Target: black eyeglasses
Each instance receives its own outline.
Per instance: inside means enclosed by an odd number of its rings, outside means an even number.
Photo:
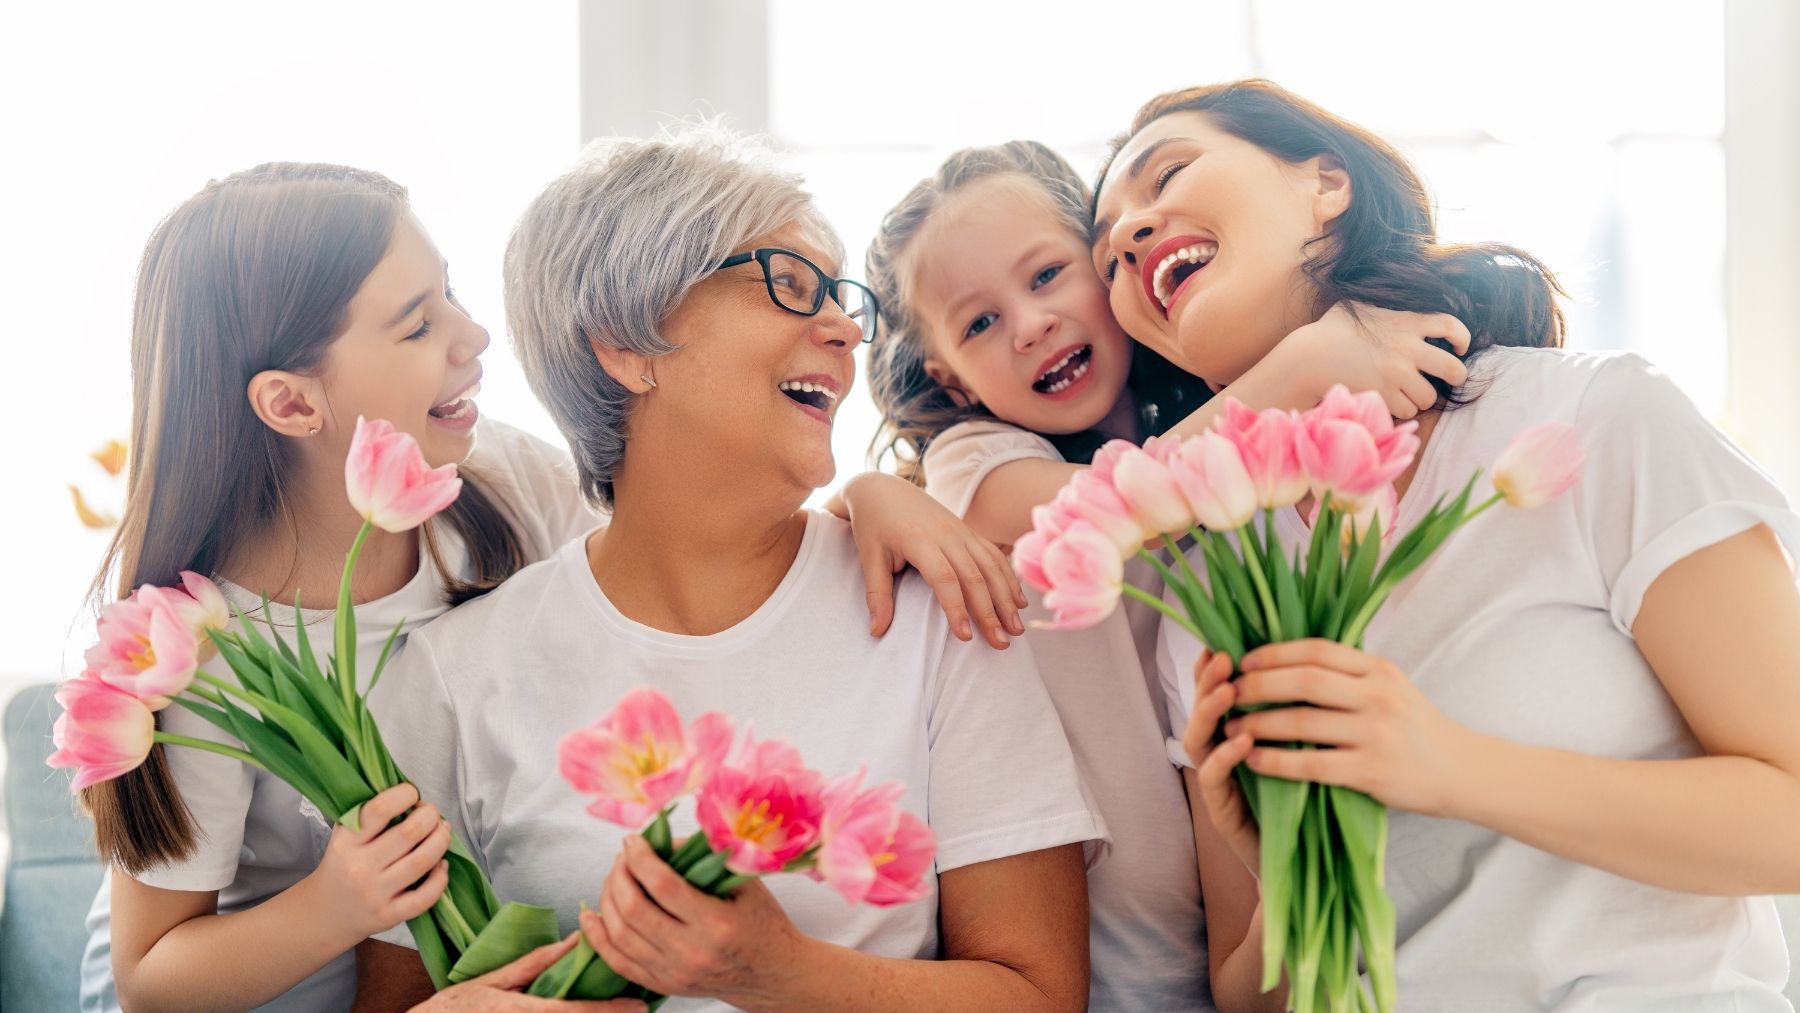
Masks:
[[[722,270],[755,261],[761,266],[770,300],[780,308],[799,315],[812,316],[820,311],[828,295],[861,329],[861,342],[872,342],[877,332],[879,320],[879,303],[867,287],[857,281],[833,278],[802,255],[782,248],[759,248],[726,258],[716,269]]]

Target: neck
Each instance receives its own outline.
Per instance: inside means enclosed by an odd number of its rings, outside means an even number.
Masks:
[[[588,541],[588,561],[594,576],[614,606],[634,621],[669,632],[702,637],[724,631],[746,618],[767,600],[792,566],[805,533],[806,515],[798,508],[805,495],[730,496],[722,490],[743,490],[752,483],[707,474],[704,469],[668,470],[659,475],[628,474],[629,461],[616,480],[612,521]]]
[[[1141,443],[1144,436],[1135,397],[1128,387],[1122,389],[1119,397],[1110,412],[1095,427],[1109,439],[1123,439],[1133,443]]]
[[[346,557],[364,521],[349,505],[342,466],[327,467],[305,460],[291,473],[285,495],[285,515],[274,518],[225,564],[220,576],[255,593],[266,594],[271,601],[292,605],[297,598],[307,608],[334,607]],[[352,601],[359,604],[392,594],[411,580],[419,565],[419,536],[417,532],[391,533],[375,528],[366,536],[352,584]]]

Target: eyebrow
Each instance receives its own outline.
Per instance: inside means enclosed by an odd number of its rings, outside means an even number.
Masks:
[[[1150,162],[1161,149],[1173,143],[1193,140],[1186,137],[1173,136],[1160,139],[1149,146],[1130,162],[1126,172],[1127,179],[1134,180],[1140,177]],[[1109,232],[1113,223],[1111,219],[1101,218],[1095,222],[1089,234],[1089,247],[1093,247]]]
[[[433,289],[428,289],[409,300],[385,327],[391,328],[397,326],[412,314],[427,299],[432,295]],[[446,280],[448,279],[449,264],[447,260],[441,260],[441,270]]]
[[[432,291],[428,290],[410,299],[386,326],[390,328],[397,326],[409,317],[430,295]]]

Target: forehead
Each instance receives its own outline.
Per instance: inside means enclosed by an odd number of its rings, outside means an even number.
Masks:
[[[1141,179],[1150,162],[1164,148],[1191,141],[1209,149],[1235,142],[1237,138],[1221,130],[1202,112],[1184,111],[1169,114],[1154,120],[1130,138],[1119,150],[1111,162],[1096,199],[1097,218],[1104,219],[1119,195]]]
[[[840,253],[841,245],[830,231],[819,224],[803,221],[793,221],[775,230],[755,238],[748,243],[746,248],[778,247],[799,253],[829,274],[836,275],[841,273]]]

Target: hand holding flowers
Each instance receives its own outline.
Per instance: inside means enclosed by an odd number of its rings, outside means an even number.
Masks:
[[[1180,444],[1111,445],[1045,509],[1016,548],[1015,564],[1026,581],[1042,590],[1059,628],[1088,626],[1108,614],[1123,594],[1151,606],[1213,650],[1196,668],[1196,700],[1184,738],[1212,822],[1262,881],[1264,991],[1288,976],[1291,999],[1299,1010],[1337,1008],[1354,1001],[1386,1011],[1394,1008],[1394,911],[1383,885],[1387,803],[1426,813],[1441,812],[1453,797],[1471,735],[1439,712],[1393,664],[1359,651],[1365,629],[1385,601],[1454,531],[1502,501],[1523,508],[1543,504],[1574,482],[1582,459],[1569,426],[1550,422],[1523,433],[1499,459],[1493,496],[1472,504],[1476,473],[1455,497],[1443,496],[1405,533],[1392,538],[1397,504],[1394,482],[1410,467],[1420,447],[1416,423],[1395,423],[1378,395],[1334,388],[1308,413],[1255,412],[1229,399],[1213,430]],[[1309,546],[1285,549],[1276,529],[1276,511],[1297,506],[1310,494],[1315,500]],[[1135,551],[1159,570],[1172,601],[1122,582],[1122,557]],[[1159,537],[1179,571],[1140,544]],[[1371,997],[1358,982],[1358,953],[1368,969]],[[1175,538],[1192,538],[1186,553]]]

